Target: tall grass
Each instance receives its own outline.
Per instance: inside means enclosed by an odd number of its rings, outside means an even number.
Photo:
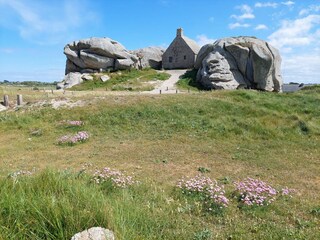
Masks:
[[[48,170],[35,176],[20,177],[15,181],[11,179],[0,179],[0,192],[1,196],[0,203],[1,210],[0,227],[0,236],[4,239],[70,239],[75,233],[94,226],[100,226],[112,229],[115,233],[118,239],[187,239],[187,234],[193,231],[196,227],[189,230],[185,229],[190,223],[183,221],[183,215],[176,217],[173,209],[166,201],[167,194],[160,188],[152,184],[137,186],[131,189],[115,189],[108,185],[98,186],[90,182],[90,177],[68,172],[53,172]]]

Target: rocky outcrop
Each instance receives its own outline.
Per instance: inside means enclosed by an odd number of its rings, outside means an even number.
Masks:
[[[78,72],[71,72],[66,75],[63,81],[57,84],[57,89],[61,89],[70,88],[75,85],[82,83],[85,80],[82,78],[82,74]]]
[[[92,74],[104,71],[127,70],[127,69],[138,68],[140,69],[150,67],[156,69],[161,69],[162,65],[162,57],[164,50],[159,47],[149,47],[133,51],[126,50],[120,43],[109,38],[97,38],[93,37],[93,38],[84,39],[67,44],[64,49],[64,53],[67,58],[65,72],[65,77],[63,81],[57,84],[57,89],[69,88],[80,83],[84,80],[92,80],[87,77],[83,77],[80,73],[87,73]]]
[[[92,228],[76,234],[70,239],[73,240],[115,240],[115,238],[113,232],[107,229],[99,227],[92,227]]]
[[[126,50],[120,43],[109,38],[94,38],[84,39],[77,41],[72,42],[66,45],[64,49],[64,54],[67,56],[66,69],[65,73],[68,74],[70,72],[90,72],[105,71],[109,69],[118,70],[116,65],[116,61],[123,59],[129,61],[134,65],[138,62],[138,57]]]
[[[138,57],[138,65],[139,69],[146,68],[151,67],[149,68],[157,69],[161,69],[162,67],[162,56],[164,52],[164,49],[160,47],[149,47],[140,49],[136,50],[131,52]]]
[[[198,69],[197,80],[205,89],[232,89],[243,88],[256,89],[268,91],[281,92],[283,83],[280,70],[281,60],[279,52],[265,41],[251,37],[236,37],[232,38],[226,38],[219,40],[212,44],[208,44],[202,47],[198,54],[194,68]]]

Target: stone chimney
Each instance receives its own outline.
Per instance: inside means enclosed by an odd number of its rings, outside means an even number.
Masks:
[[[182,28],[178,28],[177,31],[177,35],[175,36],[179,37],[182,37],[183,35],[183,29]]]

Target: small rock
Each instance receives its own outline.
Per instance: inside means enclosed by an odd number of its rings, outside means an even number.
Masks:
[[[109,80],[111,78],[107,75],[102,75],[100,78],[102,82],[105,82]]]
[[[81,78],[86,81],[92,81],[93,79],[93,77],[91,75],[87,74],[83,74]]]
[[[6,110],[7,108],[1,104],[0,105],[0,112]]]
[[[70,239],[72,240],[115,240],[115,238],[113,232],[107,229],[99,227],[93,227],[89,229],[76,234]]]

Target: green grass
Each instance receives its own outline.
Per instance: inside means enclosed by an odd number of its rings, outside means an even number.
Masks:
[[[197,71],[198,70],[195,69],[187,71],[184,75],[180,77],[179,81],[177,83],[178,88],[181,89],[185,90],[186,89],[195,91],[196,90],[204,90],[202,86],[196,81]]]
[[[114,230],[118,239],[314,239],[319,238],[320,145],[320,95],[316,87],[295,93],[281,94],[246,90],[205,92],[188,94],[141,96],[106,96],[102,99],[93,101],[82,107],[56,110],[46,107],[31,110],[23,109],[10,113],[0,112],[0,187],[1,194],[0,203],[1,214],[0,223],[0,233],[3,239],[70,239],[71,235],[88,227],[103,226]],[[260,178],[273,186],[295,188],[297,192],[292,199],[281,198],[268,208],[238,209],[235,200],[231,200],[230,207],[221,215],[211,215],[202,211],[194,201],[175,190],[176,181],[184,176],[194,176],[201,171],[207,176],[218,179],[225,184],[228,198],[232,198],[233,182],[248,177]],[[126,190],[114,190],[97,186],[90,183],[88,175],[76,175],[84,163],[91,163],[100,168],[106,166],[133,173],[142,184]],[[81,130],[87,131],[92,135],[87,142],[73,146],[60,146],[56,144],[59,136]],[[23,178],[16,183],[5,177],[11,172],[21,169],[27,169],[37,168],[35,175]],[[61,120],[83,120],[85,125],[76,129],[58,125]]]
[[[167,80],[170,76],[169,74],[161,72],[160,73],[155,70],[151,69],[147,69],[139,70],[133,69],[131,70],[119,71],[106,74],[111,77],[109,81],[103,82],[100,79],[101,74],[93,75],[94,79],[93,81],[86,81],[81,84],[74,86],[70,90],[80,91],[91,90],[100,90],[123,91],[148,91],[153,90],[153,86],[147,82],[155,80]]]
[[[150,183],[149,185],[144,184],[130,189],[114,189],[109,186],[97,186],[91,182],[89,176],[76,174],[66,171],[55,173],[48,170],[35,176],[27,177],[18,177],[16,182],[12,179],[1,179],[0,184],[1,199],[0,238],[5,239],[70,239],[75,233],[94,226],[101,226],[113,229],[118,239],[163,239],[167,237],[174,239],[187,239],[187,233],[185,229],[190,222],[184,222],[183,216],[175,217],[171,207],[166,201],[167,195],[162,193],[162,189]],[[176,218],[169,222],[169,218]]]

